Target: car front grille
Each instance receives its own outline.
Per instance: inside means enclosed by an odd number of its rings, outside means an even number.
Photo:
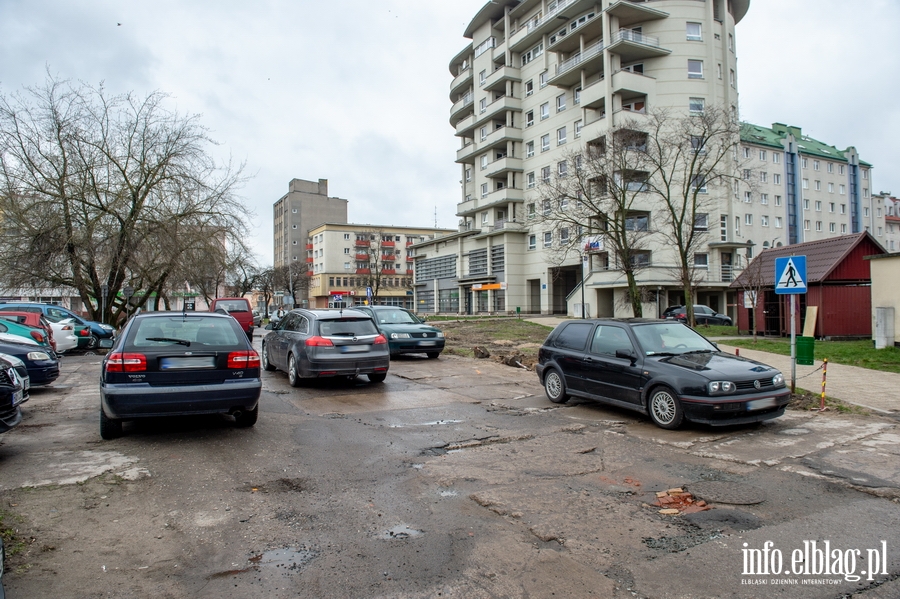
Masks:
[[[772,377],[765,378],[757,379],[746,381],[741,381],[735,382],[736,389],[740,391],[752,391],[758,389],[765,389],[773,387]],[[759,385],[758,388],[755,383],[758,379]]]
[[[426,332],[422,333],[410,333],[411,338],[432,338],[436,337],[436,333],[434,332]]]

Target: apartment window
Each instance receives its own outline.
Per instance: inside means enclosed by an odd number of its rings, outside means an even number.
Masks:
[[[829,162],[827,162],[826,165],[826,171],[829,173],[833,173],[833,163]]]
[[[839,173],[840,175],[844,175],[845,173],[845,165],[839,165]]]
[[[839,194],[841,195],[845,195],[845,186],[844,184],[840,184],[839,187]]]
[[[736,77],[734,69],[730,69],[730,86],[734,88],[735,86],[736,88]]]
[[[745,214],[745,216],[744,221],[745,225],[752,225],[753,223],[753,215],[748,213],[749,214]]]
[[[550,140],[549,142],[550,137],[549,134],[546,134],[541,137],[541,148],[542,152],[548,151],[550,148]]]
[[[699,231],[704,231],[708,230],[708,214],[704,213],[696,213],[694,221],[694,230]]]
[[[521,59],[522,67],[538,57],[542,55],[543,51],[543,44],[541,43],[534,47],[530,50],[522,54]]]
[[[743,158],[748,159],[751,157],[751,149],[748,147],[743,147],[742,150],[742,154]]]
[[[560,145],[565,144],[567,135],[566,132],[566,127],[562,127],[557,130],[557,144]]]
[[[482,212],[481,215],[481,221],[482,225],[486,225],[488,222],[488,213],[486,212]]]
[[[781,175],[777,173],[776,173],[774,174],[773,175],[773,184],[780,185],[781,183]]]
[[[767,158],[767,154],[766,150],[759,150],[759,159],[762,161],[766,161]]]
[[[821,232],[823,230],[822,227],[822,221],[816,221],[815,225],[815,229],[817,232]]]
[[[803,157],[801,159],[801,166],[804,170],[805,169],[808,167],[808,162],[807,158]]]
[[[877,235],[878,237],[882,236],[883,232],[883,231],[882,227],[877,227]]]
[[[760,225],[763,227],[768,227],[769,225],[769,217],[766,215],[761,215],[760,218]]]
[[[803,202],[804,210],[809,210],[810,208],[810,200],[808,199],[804,199]]]
[[[834,193],[834,184],[831,182],[829,182],[828,185],[828,192],[830,193]]]
[[[549,103],[545,103],[540,106],[540,120],[544,120],[550,117]]]
[[[847,231],[847,225],[842,223],[840,229],[841,233],[846,233]]]
[[[545,88],[548,84],[548,77],[549,79],[548,71],[543,71],[539,76],[540,89],[541,88]]]
[[[567,176],[567,161],[561,161],[557,163],[558,171],[558,177],[562,178]]]
[[[721,63],[717,63],[717,79],[721,80],[723,75],[723,68]]]
[[[772,161],[775,165],[776,164],[780,163],[780,153],[776,152],[773,152],[772,157]]]
[[[760,193],[760,203],[763,205],[768,205],[769,201],[768,198],[768,194],[764,193]]]
[[[481,198],[486,198],[489,192],[489,187],[487,183],[483,183],[481,186]]]
[[[481,141],[485,141],[487,136],[487,127],[481,127],[480,132],[480,139]]]
[[[573,91],[573,104],[577,105],[580,104],[580,97],[582,89],[581,87],[576,87]]]
[[[343,248],[344,252],[342,253],[346,254],[350,254],[351,252],[351,248]]]
[[[536,248],[536,235],[532,234],[533,235],[529,235],[528,242],[528,250],[535,250]]]
[[[703,60],[696,60],[688,59],[688,79],[703,79]]]
[[[809,189],[809,180],[805,178],[803,179],[802,180],[802,188],[805,189]]]
[[[835,211],[835,204],[834,202],[830,202],[829,205],[829,211],[830,213],[834,213]]]
[[[465,181],[470,183],[471,179],[471,169],[466,167],[465,172]],[[345,239],[347,238],[349,237],[345,237]]]
[[[542,167],[541,172],[541,178],[543,183],[549,183],[550,179],[550,174],[551,168],[548,166],[544,167]]]
[[[862,170],[862,177],[864,180],[868,180],[868,170]]]
[[[782,228],[782,217],[776,216],[775,219],[775,228]]]
[[[868,198],[869,196],[869,192],[868,188],[863,188],[863,196],[864,198]]]
[[[836,232],[836,225],[834,222],[830,222],[829,225],[829,232],[834,233]]]
[[[739,216],[735,216],[734,221],[734,231],[736,236],[740,236],[740,232],[741,220]]]
[[[751,170],[749,169],[743,169],[742,174],[743,179],[748,180],[751,178]]]
[[[532,109],[531,111],[527,111],[525,115],[525,127],[529,127],[533,125],[534,123],[534,112]]]
[[[763,171],[762,170],[759,174],[759,176],[760,182],[764,183],[767,182],[767,172]]]
[[[533,84],[533,80],[528,80],[530,81],[525,82],[525,96],[527,97],[533,94],[534,90]]]
[[[869,216],[869,209],[870,208],[866,207],[864,209],[864,217],[868,218]]]
[[[488,156],[487,154],[480,156],[480,164],[481,170],[483,170],[487,168],[488,164]]]
[[[701,23],[687,22],[686,25],[686,39],[692,41],[702,41],[701,28]]]
[[[727,215],[720,215],[720,241],[727,241],[727,235],[728,219]]]
[[[536,207],[534,203],[529,203],[527,206],[527,214],[528,218],[534,218],[536,214]]]
[[[732,51],[734,51],[734,41],[733,34],[729,33],[728,36],[728,49]]]
[[[774,202],[775,206],[782,206],[782,196],[780,195],[775,195],[774,198]]]
[[[752,192],[748,191],[744,191],[744,202],[747,203],[752,203]]]
[[[694,266],[701,269],[708,269],[708,254],[704,253],[694,253]]]
[[[841,204],[840,207],[840,214],[846,214],[846,204]]]
[[[345,232],[343,236],[344,240],[349,240],[350,238],[350,234]]]
[[[817,180],[814,182],[815,190],[820,191],[821,189],[821,181]]]
[[[705,98],[691,97],[689,100],[689,110],[691,114],[702,114],[705,109]]]
[[[482,86],[485,84],[486,78],[486,70],[482,70],[479,74],[479,85]]]
[[[691,182],[691,189],[695,190],[699,193],[707,193],[707,187],[706,182],[704,177],[700,175],[695,175]]]
[[[817,160],[813,160],[813,168],[815,171],[819,171],[820,169],[820,161],[816,159]]]
[[[810,229],[810,220],[804,220],[803,223],[803,227],[804,231],[809,231]]]
[[[581,131],[583,126],[583,121],[581,120],[577,120],[574,124],[574,137],[578,139],[581,135]]]
[[[525,151],[526,158],[529,158],[534,156],[534,141],[530,141],[526,143],[526,153]]]
[[[567,210],[568,206],[568,199],[569,198],[563,197],[559,199],[559,206],[561,210]],[[564,163],[559,163],[562,164],[566,164]]]
[[[482,98],[479,103],[479,109],[480,113],[482,113],[486,112],[487,101],[486,98]]]
[[[552,232],[544,232],[543,242],[543,246],[546,248],[550,248],[552,245]]]
[[[526,184],[527,188],[534,188],[535,186],[535,173],[533,172],[529,172],[526,176]]]
[[[565,111],[566,107],[566,101],[565,94],[562,94],[556,97],[556,108],[557,112]]]

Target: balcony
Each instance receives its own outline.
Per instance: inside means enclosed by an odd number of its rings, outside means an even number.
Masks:
[[[371,269],[367,268],[358,268],[355,270],[355,274],[359,275],[364,274],[366,275],[371,274]]]
[[[522,142],[522,130],[516,127],[503,126],[495,129],[487,135],[484,141],[474,142],[468,144],[457,151],[457,157],[456,162],[461,163],[474,164],[476,156],[494,147],[502,146],[505,148],[507,142]]]
[[[603,71],[603,54],[604,42],[601,40],[586,48],[583,52],[576,54],[557,65],[555,74],[548,82],[552,85],[568,88],[581,82],[581,70],[587,71],[590,73]]]
[[[385,275],[394,275],[398,272],[394,269],[389,269],[385,268],[387,269],[382,269],[382,274]]]
[[[660,10],[649,8],[644,5],[629,1],[621,0],[610,5],[606,10],[607,14],[618,17],[618,23],[620,27],[628,27],[649,21],[667,18],[669,14]]]
[[[355,247],[364,247],[368,248],[370,246],[370,242],[367,240],[356,239],[355,243]]]
[[[605,107],[606,95],[606,86],[603,79],[600,80],[584,88],[581,93],[581,106],[599,111]]]
[[[312,257],[307,257],[305,262],[309,264],[314,262],[314,258]]]
[[[413,269],[407,269],[405,274],[410,276],[414,274],[414,273]]]
[[[476,114],[475,127],[476,129],[485,123],[503,115],[503,121],[506,122],[505,115],[506,111],[514,111],[521,112],[521,100],[512,96],[503,96],[487,105],[483,113]]]
[[[488,165],[487,174],[487,178],[494,178],[505,175],[510,172],[523,172],[522,159],[507,156],[502,158],[495,160]]]
[[[406,262],[410,263],[414,262],[415,258],[412,256],[407,256],[406,258]]]
[[[494,223],[492,227],[492,231],[521,231],[525,230],[525,224],[516,219],[501,219]]]
[[[475,126],[475,117],[474,112],[457,122],[455,135],[458,137],[468,137],[470,138],[474,136]]]
[[[506,82],[521,82],[520,69],[516,67],[506,66],[502,66],[487,76],[484,89],[494,92],[506,92]]]
[[[473,216],[482,211],[492,208],[501,208],[512,202],[520,203],[524,201],[524,193],[521,188],[505,187],[489,193],[485,198],[481,198],[460,203],[457,206],[457,215],[461,217],[469,216]]]
[[[473,73],[471,68],[467,68],[453,79],[450,90],[450,95],[451,99],[464,91],[466,87],[471,87],[473,79]]]
[[[381,240],[381,246],[384,247],[395,247],[396,243],[395,241],[391,240]]]
[[[305,249],[308,250],[313,250],[313,244],[309,243],[307,243]]]
[[[455,128],[458,122],[468,115],[473,113],[474,107],[474,96],[470,91],[451,107],[450,124]]]
[[[581,40],[591,40],[603,36],[602,20],[598,12],[594,17],[586,21],[572,29],[570,23],[551,36],[550,41],[547,49],[554,52],[569,53],[574,52],[579,50],[581,46]]]
[[[566,23],[581,12],[588,9],[596,4],[596,0],[559,0],[554,9],[539,17],[532,18],[510,37],[508,44],[511,50],[517,52],[526,51],[530,45],[538,44],[545,33],[551,33],[565,22]]]
[[[387,262],[393,263],[400,257],[393,254],[389,254],[391,255],[382,255],[380,259],[384,263],[389,263]]]
[[[620,56],[623,63],[649,59],[668,55],[672,51],[660,47],[658,38],[638,33],[628,29],[622,29],[614,33],[608,48]]]
[[[613,74],[611,80],[611,85],[613,93],[619,93],[623,101],[641,97],[649,97],[655,90],[656,79],[651,77],[625,70],[621,70]]]
[[[355,256],[355,260],[360,261],[368,261],[369,259],[369,254],[367,253],[357,253]]]

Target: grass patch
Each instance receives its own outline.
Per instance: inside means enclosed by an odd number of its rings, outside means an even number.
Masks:
[[[706,325],[697,325],[694,329],[702,335],[706,337],[736,336],[739,334],[737,326],[728,326]]]
[[[2,537],[4,546],[7,556],[11,556],[15,555],[23,550],[25,546],[24,541],[18,537],[13,527],[13,524],[21,521],[21,518],[11,512],[0,510],[0,537]]]
[[[893,347],[875,350],[871,340],[851,341],[822,341],[816,340],[814,348],[814,359],[821,361],[826,357],[829,362],[860,367],[887,372],[900,373],[900,349]],[[759,338],[755,344],[751,337],[744,339],[729,339],[726,344],[734,346],[790,356],[790,338]]]

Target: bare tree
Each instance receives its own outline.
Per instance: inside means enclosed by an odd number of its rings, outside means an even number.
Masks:
[[[603,137],[587,145],[583,152],[569,153],[564,160],[556,165],[556,174],[545,167],[538,187],[541,200],[526,207],[527,215],[542,225],[543,235],[551,234],[551,254],[559,264],[573,256],[588,251],[592,267],[617,269],[624,274],[628,288],[628,300],[635,318],[643,315],[643,293],[638,284],[638,274],[649,265],[647,247],[651,234],[650,211],[647,203],[648,179],[652,165],[646,158],[647,133],[640,131],[632,122],[610,131]]]
[[[372,301],[377,303],[383,291],[400,287],[412,289],[405,273],[405,255],[404,248],[397,247],[399,237],[380,228],[374,227],[360,230],[356,234],[355,255],[356,265],[356,286],[358,290],[364,291],[371,286],[372,292]]]
[[[113,322],[126,306],[118,293],[128,284],[141,291],[131,304],[142,305],[155,293],[161,293],[186,256],[198,252],[197,242],[221,235],[234,241],[243,238],[248,214],[235,194],[243,180],[241,167],[219,166],[206,150],[213,143],[197,116],[184,116],[165,109],[166,96],[158,92],[141,99],[133,95],[109,95],[102,86],[75,85],[49,76],[44,84],[10,96],[0,95],[0,206],[5,220],[0,251],[5,266],[2,282],[11,287],[42,286],[74,288],[93,319]],[[111,300],[103,315],[98,301],[104,285]]]
[[[305,262],[293,261],[284,266],[275,268],[273,272],[274,289],[279,290],[286,290],[293,299],[292,307],[296,307],[299,303],[297,295],[302,293],[304,297],[308,294],[309,286],[309,281],[308,268]]]
[[[657,221],[659,230],[677,257],[678,280],[683,287],[688,323],[694,325],[694,293],[699,277],[694,258],[697,251],[706,247],[709,216],[717,204],[717,198],[727,197],[736,181],[739,169],[736,150],[740,137],[739,123],[726,111],[715,107],[706,107],[704,111],[686,116],[676,116],[665,111],[658,111],[649,115],[649,125],[644,127],[647,132],[646,160],[649,166],[648,190],[658,201]]]
[[[272,301],[275,296],[275,292],[278,290],[275,285],[275,270],[271,267],[266,267],[258,272],[256,286],[258,290],[263,297],[264,305],[264,317],[269,318],[269,307]]]

